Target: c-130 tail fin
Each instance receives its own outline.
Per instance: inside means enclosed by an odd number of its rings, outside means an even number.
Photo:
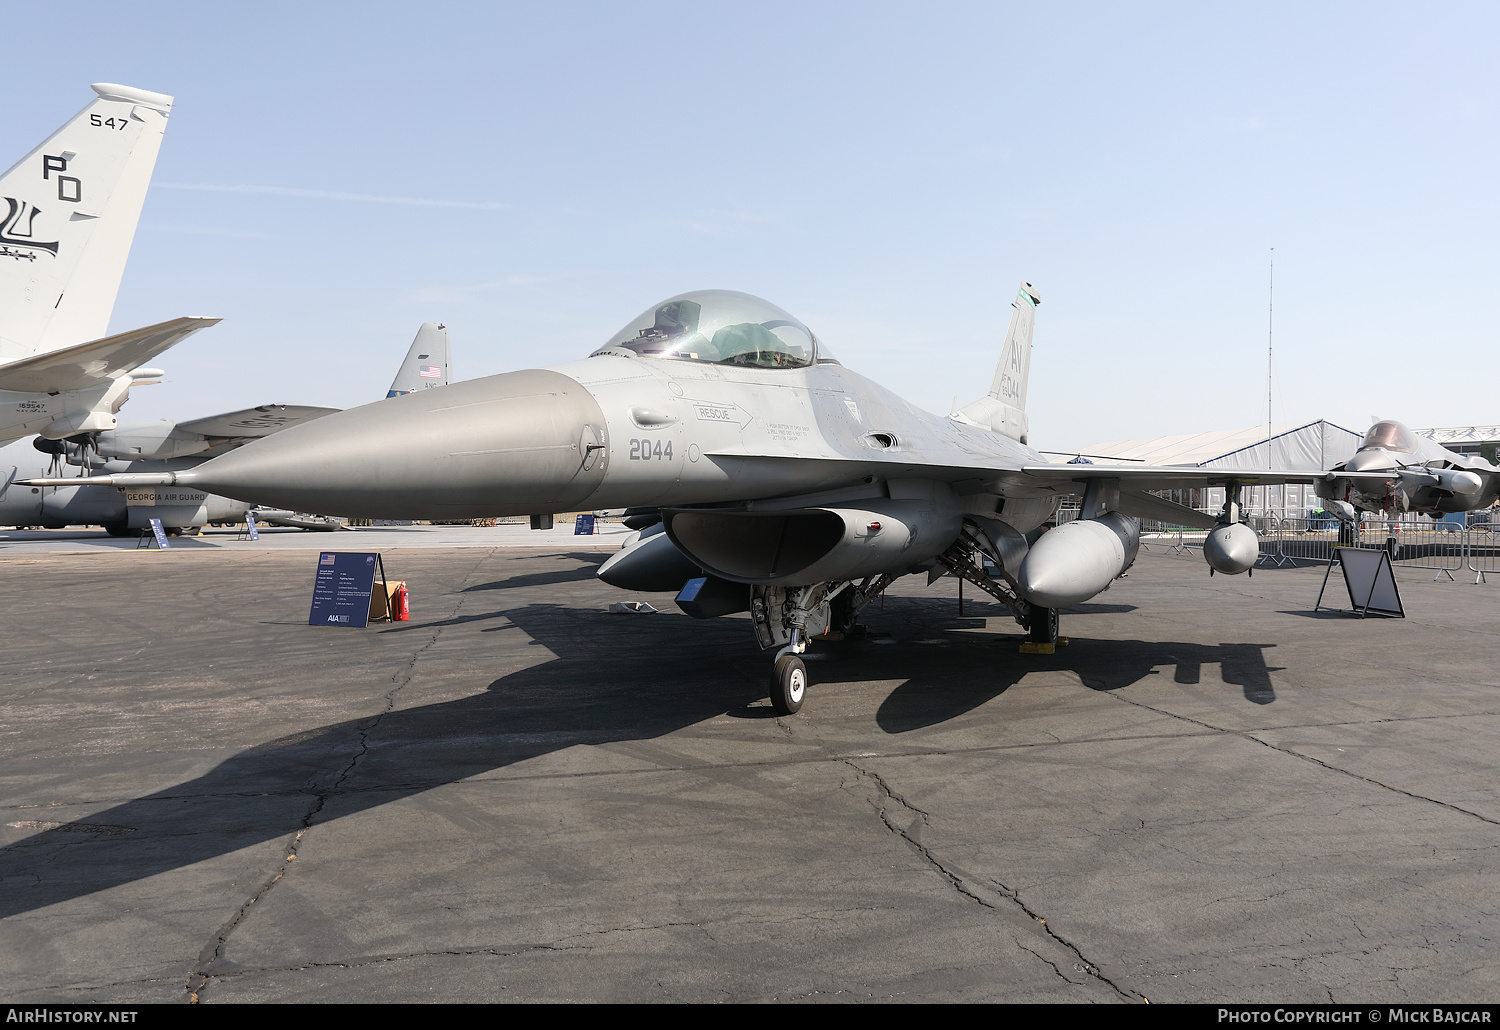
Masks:
[[[962,408],[950,417],[958,421],[984,427],[1023,443],[1027,442],[1028,424],[1025,410],[1035,313],[1040,303],[1039,295],[1031,284],[1023,282],[1013,303],[1013,312],[989,393],[984,397]]]
[[[448,333],[445,324],[427,322],[422,324],[386,396],[391,397],[403,395],[421,389],[447,385],[450,380],[450,363]]]

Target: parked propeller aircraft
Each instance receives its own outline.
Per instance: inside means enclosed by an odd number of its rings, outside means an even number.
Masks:
[[[601,566],[601,579],[631,589],[679,589],[678,605],[691,616],[710,617],[748,610],[760,646],[778,649],[770,681],[773,706],[784,714],[801,707],[808,674],[800,655],[819,630],[852,631],[859,611],[899,576],[936,568],[960,575],[1004,603],[1030,635],[1030,648],[1049,651],[1058,639],[1057,609],[1092,598],[1130,566],[1139,547],[1139,516],[1209,528],[1204,554],[1213,571],[1245,573],[1259,556],[1256,533],[1239,518],[1239,487],[1249,483],[1310,482],[1311,473],[1049,462],[1030,446],[1025,406],[1037,290],[1022,284],[988,395],[945,418],[924,412],[842,365],[803,323],[774,305],[742,293],[714,290],[683,294],[651,307],[584,360],[459,383],[349,410],[284,430],[181,473],[108,476],[117,484],[190,486],[297,508],[381,518],[456,518],[608,508],[657,509],[663,528]],[[1217,517],[1150,495],[1147,490],[1224,485],[1228,501]],[[1027,543],[1065,495],[1082,493],[1082,517]]]
[[[190,469],[210,458],[286,428],[334,413],[339,409],[301,405],[270,404],[186,422],[164,420],[127,426],[61,442],[37,436],[30,445],[16,444],[0,450],[0,526],[39,526],[55,529],[73,525],[101,525],[112,535],[121,536],[146,529],[150,518],[158,518],[168,530],[192,529],[213,522],[241,520],[255,505],[204,491],[162,485],[114,486],[89,473],[142,473]],[[450,372],[449,341],[445,325],[423,322],[387,393],[388,397],[448,383]],[[256,510],[257,521],[316,528],[336,528],[336,523],[282,510]],[[68,485],[40,487],[24,485],[18,481],[55,475],[62,464],[80,467],[80,476],[59,480]],[[38,451],[51,456],[48,466],[40,466]]]
[[[1399,515],[1408,512],[1424,513],[1439,519],[1442,515],[1490,507],[1500,496],[1500,468],[1483,459],[1460,454],[1416,434],[1397,420],[1376,420],[1353,457],[1335,467],[1316,484],[1316,492],[1325,502],[1325,508],[1347,522],[1356,521],[1359,512]]]
[[[162,374],[139,366],[200,329],[218,322],[216,318],[184,317],[105,338],[105,334],[174,98],[115,84],[93,84],[97,98],[0,177],[0,443],[36,433],[53,440],[112,429],[134,381]]]

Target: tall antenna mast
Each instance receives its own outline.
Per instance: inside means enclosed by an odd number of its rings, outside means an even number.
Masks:
[[[1272,424],[1272,366],[1274,319],[1274,247],[1272,247],[1270,257],[1270,284],[1268,300],[1268,373],[1267,428],[1268,471],[1274,468],[1271,452]]]

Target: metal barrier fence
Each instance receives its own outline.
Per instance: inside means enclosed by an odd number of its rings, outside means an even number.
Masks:
[[[1355,546],[1385,548],[1391,553],[1392,563],[1399,566],[1436,570],[1435,580],[1445,574],[1452,580],[1452,572],[1462,570],[1468,561],[1468,533],[1464,525],[1425,519],[1421,522],[1385,519],[1363,519],[1359,525]]]
[[[1246,521],[1257,534],[1259,543],[1259,556],[1255,564],[1279,567],[1288,563],[1289,559],[1281,553],[1278,527],[1280,520],[1274,515],[1250,516]]]
[[[1475,583],[1484,583],[1486,574],[1500,574],[1500,534],[1493,523],[1487,520],[1483,522],[1476,522],[1470,525],[1467,532],[1467,540],[1468,570],[1475,573]]]
[[[1434,580],[1465,569],[1476,574],[1475,583],[1485,583],[1486,574],[1500,574],[1500,529],[1482,521],[1471,526],[1427,519],[1364,519],[1357,525],[1344,524],[1331,517],[1281,519],[1274,516],[1256,516],[1247,520],[1260,538],[1260,556],[1256,564],[1275,567],[1298,562],[1331,563],[1337,547],[1385,548],[1396,566],[1435,571]],[[1143,535],[1143,542],[1166,544],[1166,554],[1180,554],[1202,545],[1206,532],[1174,531]]]

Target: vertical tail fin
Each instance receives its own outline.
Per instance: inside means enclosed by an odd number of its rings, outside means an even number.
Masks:
[[[105,335],[173,100],[169,96],[112,84],[94,84],[97,98],[0,177],[0,362],[8,362],[99,339]]]
[[[386,396],[392,397],[431,387],[446,385],[450,380],[450,366],[448,333],[445,324],[427,322],[422,324]]]
[[[1039,295],[1031,283],[1023,283],[1012,306],[1013,312],[988,396],[961,409],[951,417],[958,421],[985,427],[1023,443],[1027,442],[1028,425],[1025,410],[1035,312],[1040,303]]]

